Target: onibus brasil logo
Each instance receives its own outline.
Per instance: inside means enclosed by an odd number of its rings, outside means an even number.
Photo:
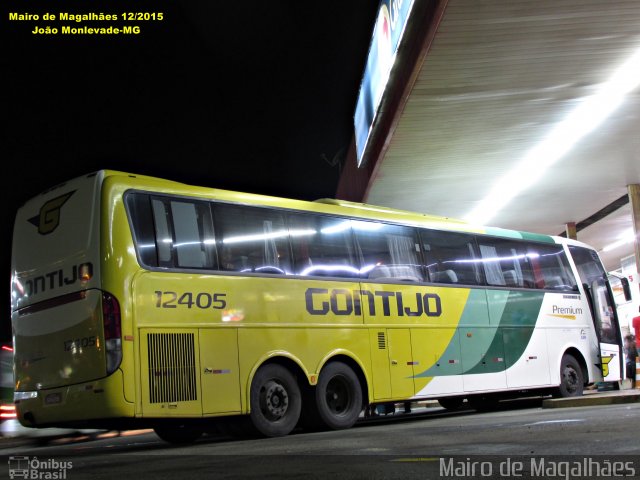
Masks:
[[[40,460],[36,457],[22,456],[10,456],[8,460],[9,476],[12,479],[17,478],[47,480],[63,480],[67,478],[67,471],[72,468],[72,461],[62,461],[51,459]]]

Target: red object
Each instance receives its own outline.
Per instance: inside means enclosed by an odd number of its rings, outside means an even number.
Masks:
[[[635,333],[635,337],[636,347],[640,347],[640,314],[632,319],[632,325]]]
[[[3,420],[8,419],[17,418],[16,409],[15,405],[2,404],[1,406],[0,404],[0,421]]]

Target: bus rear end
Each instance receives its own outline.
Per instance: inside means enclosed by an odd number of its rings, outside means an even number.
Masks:
[[[12,323],[15,352],[15,401],[20,422],[28,426],[63,425],[95,418],[100,404],[110,404],[104,394],[106,382],[118,382],[116,373],[121,360],[120,310],[117,299],[100,287],[100,202],[103,171],[61,184],[30,200],[17,211],[14,229],[12,255]]]

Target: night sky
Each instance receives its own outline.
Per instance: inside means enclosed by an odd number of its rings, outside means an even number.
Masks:
[[[1,259],[7,287],[2,298],[2,340],[10,336],[9,290],[11,234],[16,209],[32,195],[70,178],[104,168],[157,176],[198,185],[311,200],[335,195],[340,165],[353,136],[353,110],[379,2],[371,0],[327,1],[216,1],[212,2],[119,0],[50,1],[3,1],[0,29],[1,103],[4,118],[0,135],[4,170],[4,254]],[[163,21],[99,22],[44,21],[44,13],[100,13],[121,15],[125,12],[163,12]],[[141,27],[139,35],[62,35],[61,26],[118,27],[126,24]],[[39,14],[39,21],[10,20],[9,12]],[[58,35],[31,34],[35,27],[58,28]]]

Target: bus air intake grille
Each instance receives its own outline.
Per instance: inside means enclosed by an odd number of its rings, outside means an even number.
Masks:
[[[149,377],[150,403],[166,403],[197,400],[196,375],[194,333],[149,333],[147,337],[149,359]]]
[[[383,332],[378,332],[378,347],[381,351],[382,350],[386,349],[386,342],[385,333]]]

